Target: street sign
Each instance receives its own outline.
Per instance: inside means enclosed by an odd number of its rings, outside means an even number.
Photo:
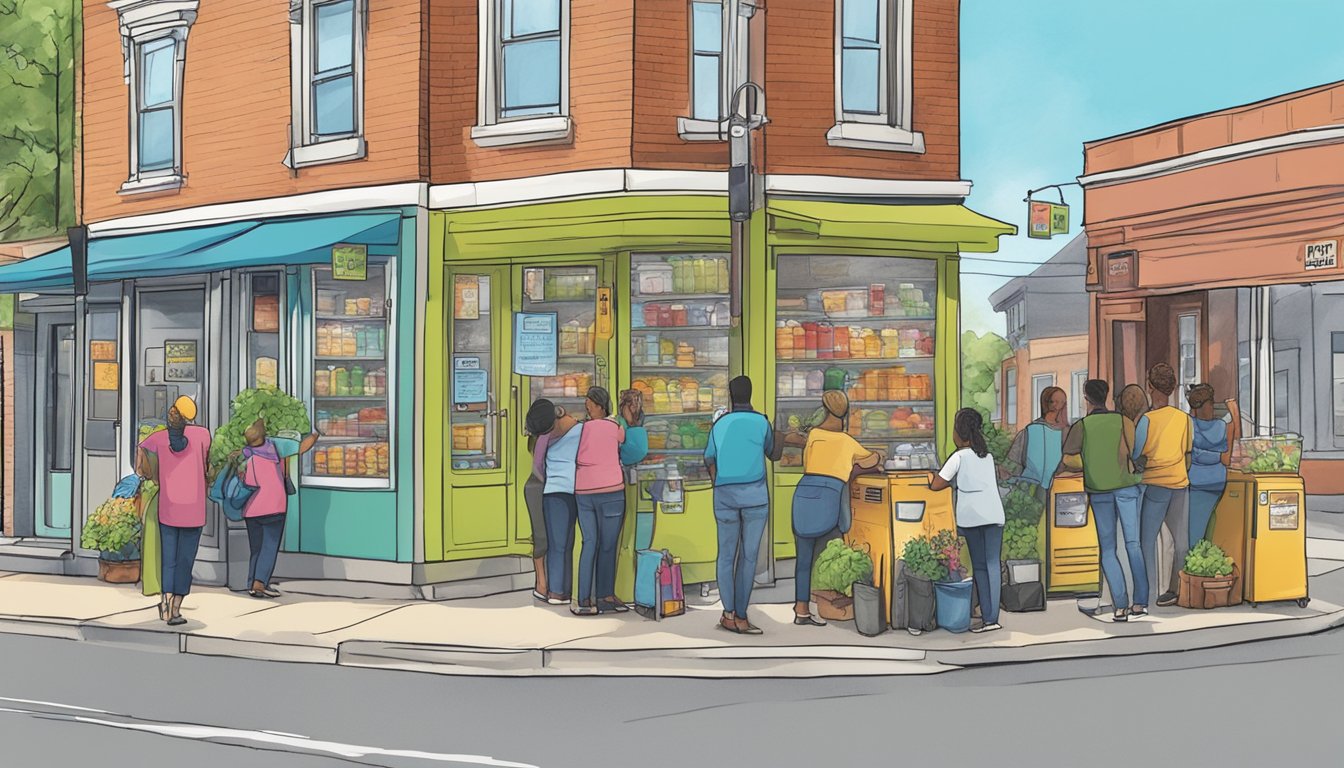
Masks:
[[[1028,200],[1029,208],[1029,216],[1028,237],[1036,239],[1049,239],[1056,234],[1067,234],[1069,230],[1069,207],[1065,204],[1058,204],[1045,201]]]
[[[1338,245],[1336,240],[1323,241],[1304,244],[1304,270],[1331,269],[1338,267]]]

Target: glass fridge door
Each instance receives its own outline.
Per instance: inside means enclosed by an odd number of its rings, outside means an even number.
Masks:
[[[926,259],[885,257],[821,256],[781,256],[778,263],[775,409],[777,428],[796,430],[821,420],[821,393],[831,389],[842,389],[850,399],[848,431],[865,445],[883,451],[903,468],[928,469],[937,464],[934,446],[936,261]],[[802,451],[794,448],[785,451],[780,468],[801,472]]]
[[[676,476],[694,484],[710,481],[702,458],[716,409],[729,406],[727,383],[730,375],[728,258],[726,254],[637,254],[632,256],[631,301],[631,387],[643,392],[650,449],[640,473],[648,479],[665,479]]]
[[[556,312],[559,333],[556,375],[528,377],[529,404],[545,397],[583,419],[583,404],[588,388],[599,384],[598,377],[599,342],[596,338],[596,299],[598,283],[598,270],[596,266],[524,267],[522,308],[524,312]]]

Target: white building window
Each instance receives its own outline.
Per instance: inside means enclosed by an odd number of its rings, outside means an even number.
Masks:
[[[1017,373],[1016,368],[1008,368],[1005,373],[1005,423],[1010,426],[1017,425]]]
[[[1174,397],[1179,400],[1179,407],[1183,410],[1188,410],[1189,406],[1185,396],[1185,388],[1200,382],[1201,373],[1200,368],[1199,331],[1199,316],[1194,313],[1178,315],[1178,340],[1179,350],[1178,389]]]
[[[480,48],[478,96],[478,124],[472,128],[471,137],[480,146],[496,146],[530,143],[563,143],[572,140],[573,130],[569,114],[569,0],[480,0]]]
[[[368,152],[363,133],[364,99],[364,70],[366,27],[366,0],[290,0],[291,46],[291,148],[284,162],[293,168],[364,158]]]
[[[198,3],[194,0],[169,2],[164,0],[119,0],[109,4],[118,14],[125,66],[124,76],[129,88],[129,175],[119,191],[126,193],[161,191],[179,188],[184,180],[182,157],[182,89],[187,35],[196,18]]]
[[[923,135],[913,131],[911,118],[912,56],[912,0],[836,0],[835,67],[835,101],[836,123],[826,135],[831,146],[923,153],[924,149]]]
[[[1088,372],[1084,370],[1072,372],[1072,383],[1069,403],[1070,407],[1070,420],[1075,421],[1085,416],[1085,385],[1088,378]]]
[[[1033,419],[1038,418],[1043,415],[1040,409],[1041,397],[1045,390],[1056,385],[1056,378],[1054,374],[1040,374],[1032,376],[1032,381],[1033,397],[1031,405],[1033,412]]]
[[[1025,308],[1023,300],[1019,300],[1008,306],[1005,311],[1007,332],[1011,335],[1022,333],[1025,329]]]
[[[690,13],[689,50],[690,116],[678,118],[678,133],[686,141],[725,140],[731,97],[737,87],[748,80],[749,56],[749,23],[756,10],[755,3],[750,0],[694,0],[689,3]]]

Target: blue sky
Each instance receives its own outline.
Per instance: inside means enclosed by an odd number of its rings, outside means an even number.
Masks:
[[[976,211],[1015,224],[1025,233],[1025,190],[1076,179],[1082,169],[1082,143],[1181,117],[1242,104],[1344,78],[1344,0],[1282,0],[1272,3],[1232,0],[963,0],[961,4],[962,177],[975,182],[968,204]],[[1008,278],[969,273],[1024,274],[1037,264],[1049,258],[1075,234],[1083,219],[1081,190],[1065,187],[1074,231],[1047,241],[1029,241],[1024,234],[1002,240],[998,254],[977,254],[963,261],[963,329],[1003,331],[1003,316],[992,311],[987,296]]]

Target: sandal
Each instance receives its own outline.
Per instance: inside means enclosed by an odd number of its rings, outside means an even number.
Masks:
[[[597,615],[599,611],[597,607],[592,605],[578,604],[570,608],[572,614],[579,616],[590,616]]]
[[[169,617],[169,607],[167,601],[161,601],[158,606],[158,615],[160,621],[167,621]]]
[[[1129,615],[1135,618],[1141,618],[1146,617],[1150,614],[1145,606],[1135,606],[1130,609]]]
[[[170,626],[178,626],[186,624],[188,620],[179,615],[169,618],[166,623]]]
[[[1113,622],[1121,623],[1129,621],[1129,613],[1128,609],[1121,609],[1114,612],[1112,619]]]

